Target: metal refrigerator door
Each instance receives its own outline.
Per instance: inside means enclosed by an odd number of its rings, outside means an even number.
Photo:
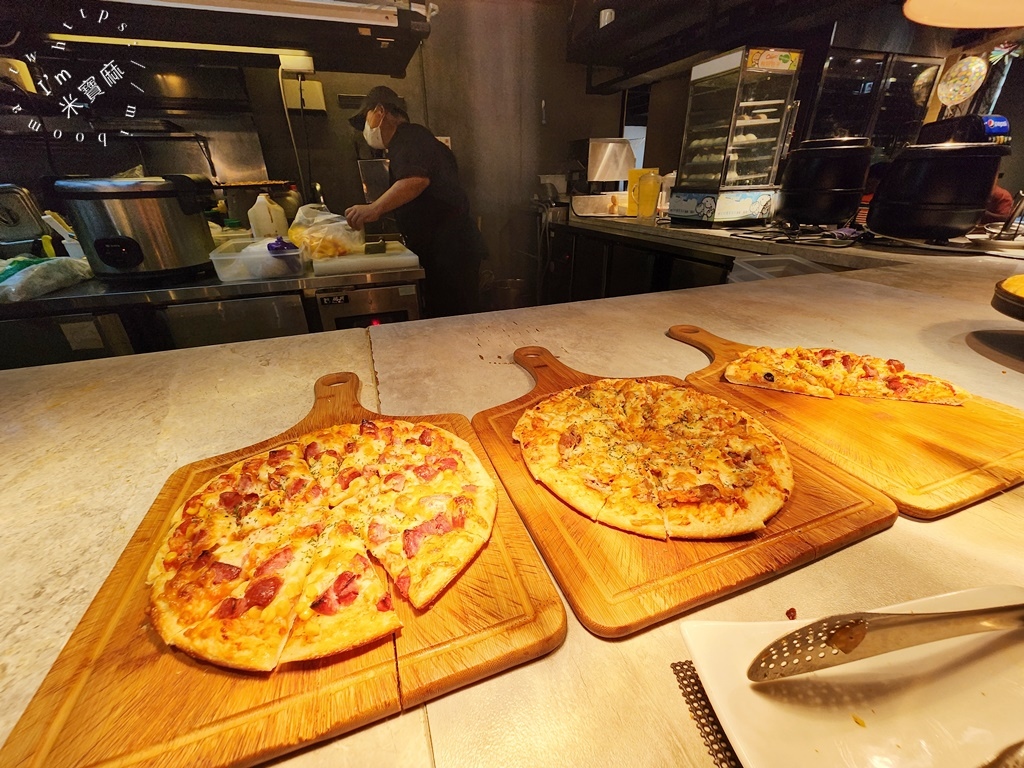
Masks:
[[[309,332],[300,294],[285,295],[173,305],[157,312],[165,322],[175,348],[183,348],[302,334]]]

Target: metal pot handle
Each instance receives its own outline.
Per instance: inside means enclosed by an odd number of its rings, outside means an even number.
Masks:
[[[200,214],[205,210],[213,205],[213,187],[210,178],[197,174],[171,174],[161,177],[166,181],[170,182],[174,187],[178,203],[184,215]]]

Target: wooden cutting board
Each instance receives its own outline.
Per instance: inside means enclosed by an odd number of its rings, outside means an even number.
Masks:
[[[732,384],[723,379],[724,367],[750,346],[723,339],[692,325],[671,326],[667,335],[703,350],[713,360],[709,366],[686,377],[688,383],[763,418],[779,434],[889,495],[903,514],[918,518],[934,518],[957,510],[1024,480],[1024,411],[976,396],[960,407],[856,397],[826,399]]]
[[[513,401],[475,414],[472,422],[515,505],[579,620],[594,634],[604,637],[619,637],[784,572],[893,525],[898,511],[884,495],[786,440],[794,466],[795,488],[790,500],[760,533],[714,541],[654,540],[604,526],[577,513],[533,479],[521,457],[518,443],[512,439],[512,430],[524,411],[554,392],[599,379],[565,366],[543,347],[526,347],[516,350],[513,358],[533,375],[537,384],[531,392]],[[681,380],[665,376],[644,377],[680,385]]]
[[[250,766],[312,742],[344,733],[546,653],[561,644],[566,632],[565,612],[557,592],[500,483],[497,521],[489,542],[470,565],[428,610],[418,611],[396,594],[395,604],[404,625],[397,636],[329,659],[286,666],[270,674],[237,672],[201,662],[166,647],[148,624],[145,577],[175,510],[200,484],[242,459],[328,425],[381,417],[358,404],[358,376],[341,372],[315,381],[315,405],[304,419],[286,432],[252,446],[183,466],[170,477],[0,752],[0,765],[57,768],[65,766]],[[493,470],[466,417],[454,414],[399,417],[433,423],[467,439],[493,476]]]

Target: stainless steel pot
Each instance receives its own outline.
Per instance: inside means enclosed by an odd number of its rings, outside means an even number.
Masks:
[[[90,264],[98,277],[113,278],[194,273],[208,268],[210,253],[215,246],[203,212],[213,204],[213,190],[210,180],[198,175],[170,175],[129,179],[99,178],[57,180],[54,184],[55,193],[64,200],[75,231]]]

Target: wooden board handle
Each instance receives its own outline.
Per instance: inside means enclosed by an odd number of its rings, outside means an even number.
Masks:
[[[339,398],[347,403],[358,404],[358,394],[360,386],[359,376],[352,372],[335,372],[319,377],[314,384],[314,393],[316,400],[331,400]]]
[[[513,354],[514,360],[532,375],[537,385],[534,390],[541,389],[547,391],[555,391],[579,384],[595,380],[596,378],[575,370],[567,366],[559,360],[546,348],[537,346],[528,346],[516,349]]]
[[[699,327],[685,324],[671,326],[666,333],[669,337],[693,346],[707,354],[712,362],[728,362],[738,357],[744,351],[749,348],[749,345],[742,344],[719,337]]]
[[[358,396],[361,384],[359,376],[352,372],[335,372],[319,377],[314,384],[314,403],[308,415],[289,432],[297,434],[319,428],[325,424],[333,423],[358,422],[363,419],[378,418],[380,415],[366,409],[360,404]]]

